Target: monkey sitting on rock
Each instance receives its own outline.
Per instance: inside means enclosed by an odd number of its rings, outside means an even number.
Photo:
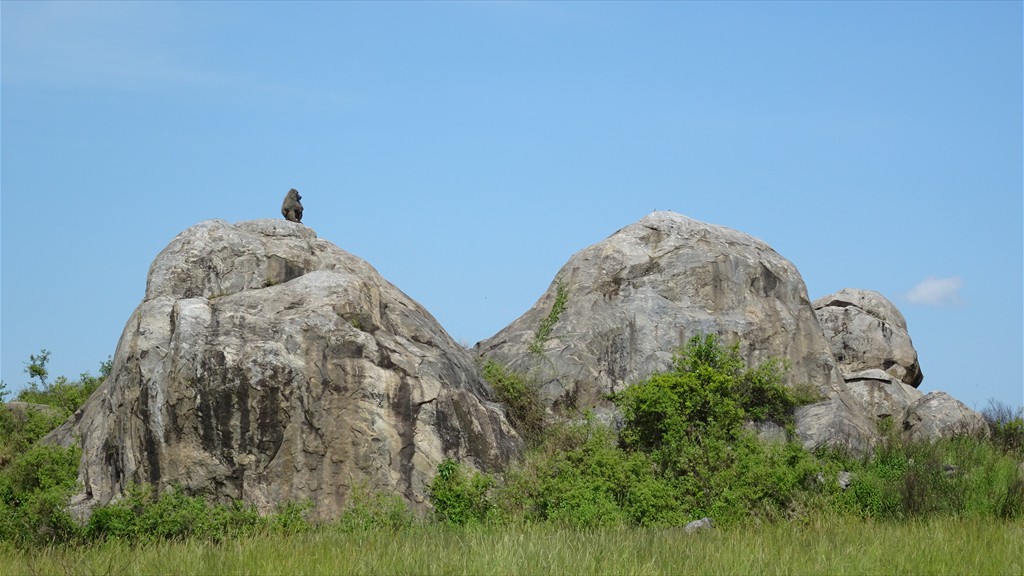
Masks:
[[[300,201],[301,197],[298,192],[293,187],[287,194],[282,205],[282,215],[289,221],[301,223],[303,208]]]

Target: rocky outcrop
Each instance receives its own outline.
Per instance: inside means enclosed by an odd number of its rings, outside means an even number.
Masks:
[[[903,435],[910,440],[933,440],[959,433],[985,433],[987,429],[982,416],[942,391],[926,394],[917,389],[923,380],[923,374],[903,316],[893,304],[878,292],[858,289],[845,289],[815,301],[813,305],[825,336],[836,359],[850,397],[877,421],[887,418],[902,424]]]
[[[47,438],[64,446],[78,440],[83,449],[79,478],[85,490],[72,501],[79,511],[118,497],[129,483],[150,483],[161,489],[177,483],[188,491],[224,500],[241,500],[265,511],[286,500],[311,500],[322,519],[337,516],[356,483],[398,492],[414,505],[423,503],[428,482],[442,458],[454,458],[484,471],[502,468],[522,446],[469,354],[456,344],[427,311],[381,277],[369,264],[321,239],[308,227],[282,220],[229,223],[213,219],[188,229],[172,241],[150,267],[145,297],[126,324],[108,378],[77,414]]]
[[[904,317],[892,303],[878,292],[858,289],[845,289],[814,301],[813,306],[825,337],[841,371],[846,375],[872,369],[880,369],[905,384],[917,388],[923,379],[916,350],[913,346]]]
[[[904,437],[912,441],[929,441],[959,435],[988,435],[988,428],[985,418],[945,392],[935,391],[922,396],[907,407],[903,414],[902,423]]]
[[[43,404],[38,404],[19,401],[14,401],[3,405],[9,412],[11,416],[16,422],[23,423],[31,417],[31,413],[39,413],[48,418],[59,418],[63,415],[66,415],[66,412],[54,406]]]
[[[545,294],[528,311],[495,336],[477,344],[476,353],[497,360],[542,382],[543,397],[551,408],[609,408],[604,396],[670,367],[672,355],[693,335],[714,332],[730,342],[737,342],[748,363],[756,364],[775,356],[789,361],[788,384],[814,386],[826,401],[797,411],[797,432],[808,446],[840,442],[864,450],[874,439],[874,425],[850,399],[796,268],[762,241],[735,230],[699,222],[672,212],[656,212],[577,253],[561,268]]]
[[[924,396],[923,392],[900,381],[880,369],[876,368],[845,375],[846,387],[853,399],[865,408],[868,414],[879,420],[885,418],[900,419],[909,405]]]

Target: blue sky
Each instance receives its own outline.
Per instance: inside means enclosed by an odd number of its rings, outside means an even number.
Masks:
[[[293,186],[303,193],[304,222],[324,238],[363,258],[434,314],[455,339],[470,345],[492,335],[529,309],[570,255],[658,208],[759,236],[799,268],[813,300],[845,287],[877,289],[904,313],[925,374],[922,390],[942,389],[980,410],[990,397],[1015,406],[1024,404],[1022,358],[1024,139],[1021,2],[822,3],[425,3],[109,3],[3,2],[0,6],[0,218],[0,340],[2,379],[15,391],[25,384],[28,355],[49,348],[51,374],[97,373],[143,294],[148,266],[178,232],[205,219],[278,218],[281,198]]]

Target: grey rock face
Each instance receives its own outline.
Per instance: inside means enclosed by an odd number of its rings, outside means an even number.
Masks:
[[[982,416],[948,394],[940,391],[934,391],[923,396],[907,407],[903,415],[903,432],[905,437],[912,441],[929,441],[961,434],[977,434],[986,435],[988,431],[987,424]]]
[[[478,344],[477,352],[541,380],[546,403],[552,407],[609,407],[603,396],[670,367],[673,353],[697,333],[716,333],[728,341],[739,341],[741,354],[753,365],[773,357],[785,358],[791,365],[788,384],[811,384],[828,400],[816,409],[798,412],[797,431],[807,445],[817,445],[837,439],[863,447],[870,443],[875,428],[846,395],[844,384],[809,301],[804,283],[795,266],[758,239],[731,229],[699,222],[671,212],[656,212],[575,254],[561,269],[547,291],[529,311],[493,337]],[[561,290],[566,295],[565,305],[546,337],[537,337],[542,324],[549,316]]]
[[[522,447],[478,372],[471,355],[457,345],[426,310],[385,280],[369,264],[316,237],[308,227],[277,219],[230,224],[215,219],[196,225],[176,237],[151,265],[145,298],[129,319],[117,348],[110,376],[75,416],[47,438],[64,446],[78,439],[84,451],[79,474],[85,491],[72,501],[81,511],[118,497],[130,482],[154,484],[159,490],[176,483],[190,491],[224,500],[239,499],[265,512],[284,500],[312,499],[321,518],[337,516],[356,482],[401,493],[413,504],[424,504],[426,486],[439,462],[448,456],[483,470],[502,468]]]
[[[904,383],[915,388],[922,382],[923,376],[918,361],[917,353],[912,344],[904,317],[893,304],[878,292],[868,290],[845,289],[817,300],[812,304],[831,350],[843,374],[860,372],[871,369],[880,369]]]
[[[909,336],[905,319],[892,303],[879,293],[870,290],[845,289],[815,301],[813,305],[827,340],[840,368],[850,397],[875,419],[891,418],[902,424],[904,437],[911,440],[933,440],[959,433],[985,433],[987,429],[982,416],[943,392],[933,392],[926,395],[917,388],[923,379],[916,352]]]
[[[847,448],[857,453],[866,453],[871,450],[878,438],[877,425],[864,414],[861,407],[843,391],[829,400],[796,408],[794,415],[797,436],[804,446],[811,449],[822,446],[835,446]]]
[[[690,534],[700,532],[711,531],[714,527],[714,523],[712,519],[708,517],[705,517],[688,523],[684,528],[685,533]]]
[[[902,382],[878,368],[845,375],[846,387],[853,399],[865,407],[866,411],[877,419],[888,418],[900,418],[908,406],[925,395],[923,392]]]

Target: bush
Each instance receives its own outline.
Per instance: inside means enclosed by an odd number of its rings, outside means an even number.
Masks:
[[[626,448],[650,452],[665,472],[673,471],[680,475],[689,474],[704,461],[726,466],[730,459],[728,446],[744,435],[743,424],[747,421],[771,420],[784,424],[791,424],[791,411],[801,400],[782,384],[785,366],[780,361],[770,361],[754,369],[746,370],[738,352],[738,344],[725,348],[714,335],[694,336],[675,359],[673,371],[653,375],[645,381],[632,385],[611,398],[622,411],[624,422],[621,436]]]
[[[49,360],[50,352],[44,349],[38,356],[30,354],[30,362],[26,369],[31,378],[29,386],[18,393],[16,400],[36,404],[52,406],[62,411],[65,419],[79,409],[94,391],[98,388],[109,374],[113,363],[109,358],[100,365],[100,377],[93,377],[87,372],[80,375],[79,381],[70,381],[63,376],[58,376],[53,383],[47,383],[48,373],[46,366]]]
[[[96,378],[84,373],[77,382],[59,376],[51,384],[46,366],[51,353],[43,349],[39,355],[31,355],[26,371],[33,381],[15,397],[17,401],[40,405],[16,412],[4,404],[0,404],[0,540],[9,540],[24,544],[66,541],[79,536],[80,528],[67,511],[68,500],[77,488],[77,474],[81,451],[77,448],[65,448],[37,445],[40,439],[62,423],[79,408],[109,373],[110,361],[101,364],[101,376]]]
[[[47,382],[48,374],[46,367],[51,352],[44,349],[37,355],[31,355],[26,372],[33,378],[28,387],[18,393],[14,400],[45,407],[30,406],[16,412],[0,402],[0,470],[4,469],[16,456],[25,452],[37,441],[62,423],[80,407],[103,381],[109,373],[111,364],[109,360],[101,364],[99,378],[83,373],[78,381],[70,381],[61,375],[52,383]],[[2,395],[7,396],[5,389]]]
[[[1008,453],[1016,454],[1020,458],[1024,458],[1024,407],[1020,407],[1015,410],[1004,404],[994,400],[989,400],[988,406],[982,410],[982,415],[987,423],[992,441],[1003,450]]]
[[[312,505],[286,502],[279,506],[276,512],[262,517],[254,508],[235,501],[230,504],[213,504],[199,496],[189,496],[181,487],[173,487],[156,496],[151,485],[141,484],[129,486],[123,499],[94,509],[82,535],[85,540],[117,539],[132,542],[197,539],[212,541],[219,541],[227,537],[248,535],[261,531],[292,533],[304,531],[312,527],[303,515]]]
[[[4,469],[13,459],[27,451],[34,443],[65,421],[67,417],[65,413],[58,409],[53,409],[29,407],[23,411],[16,412],[4,404],[0,404],[0,470]]]
[[[893,430],[888,437],[873,453],[861,458],[854,458],[833,452],[820,455],[825,466],[822,508],[869,518],[896,520],[941,516],[974,516],[1011,519],[1024,517],[1024,475],[1017,460],[1004,452],[999,446],[982,438],[963,436],[930,442],[906,442]],[[834,480],[839,470],[850,473],[852,483],[843,491]]]
[[[14,458],[0,473],[0,539],[23,545],[66,541],[77,536],[80,528],[67,511],[68,500],[77,487],[77,474],[81,451],[76,447],[65,449],[53,446],[36,445]]]
[[[352,494],[336,524],[339,529],[346,532],[379,530],[396,531],[411,527],[415,522],[415,516],[401,496],[397,494],[390,493],[374,492],[365,484],[357,484],[353,489]]]
[[[546,521],[578,527],[608,526],[629,523],[646,525],[674,523],[680,509],[671,488],[656,475],[650,459],[643,453],[620,450],[615,430],[596,421],[590,413],[582,421],[558,424],[547,434],[543,443],[528,454],[524,462],[509,472],[507,481],[497,492],[497,499],[505,515],[531,521]]]
[[[486,522],[492,515],[494,508],[489,492],[494,484],[493,477],[474,471],[468,471],[458,463],[450,459],[446,459],[438,465],[436,476],[429,486],[429,497],[434,507],[435,520],[445,523],[459,525]]]
[[[736,346],[724,347],[714,335],[694,338],[675,358],[672,371],[657,374],[610,397],[623,413],[623,424],[619,433],[588,415],[580,422],[555,424],[528,453],[524,462],[508,474],[507,482],[496,491],[496,499],[505,515],[578,526],[639,525],[678,525],[701,516],[713,516],[718,522],[731,523],[754,515],[772,518],[785,515],[795,497],[821,469],[819,463],[797,444],[763,444],[743,426],[746,421],[768,419],[789,424],[793,408],[801,399],[781,383],[786,366],[778,360],[747,370]]]
[[[539,388],[525,376],[511,371],[498,362],[489,359],[484,364],[482,370],[483,377],[491,384],[498,396],[499,400],[507,406],[510,422],[519,434],[530,444],[536,444],[543,435],[546,424],[546,411],[540,397]]]

